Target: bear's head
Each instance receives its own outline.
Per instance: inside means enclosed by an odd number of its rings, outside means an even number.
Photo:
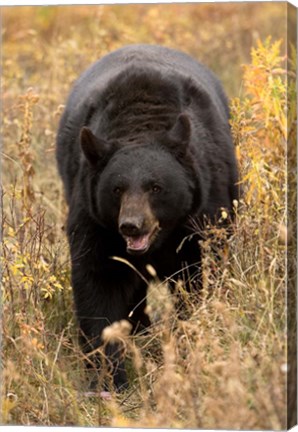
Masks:
[[[136,144],[121,145],[116,142],[108,142],[101,140],[92,133],[90,129],[84,127],[81,132],[81,145],[85,159],[87,174],[84,175],[89,208],[93,216],[101,225],[118,231],[126,243],[127,252],[131,254],[143,254],[157,248],[177,226],[187,220],[194,208],[198,206],[201,196],[200,186],[197,175],[192,171],[191,155],[189,151],[190,133],[190,121],[186,115],[180,114],[172,128],[168,131],[156,134],[147,139],[141,140]]]

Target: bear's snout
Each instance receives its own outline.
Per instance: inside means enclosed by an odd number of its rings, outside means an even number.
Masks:
[[[135,195],[125,194],[122,198],[118,222],[118,226],[119,232],[125,241],[126,243],[127,252],[131,254],[142,254],[148,251],[154,241],[159,230],[159,223],[152,211],[146,194]]]
[[[122,217],[122,218],[119,222],[119,229],[120,233],[124,236],[139,236],[141,233],[142,228],[144,224],[144,220],[142,216],[132,216],[130,217]]]

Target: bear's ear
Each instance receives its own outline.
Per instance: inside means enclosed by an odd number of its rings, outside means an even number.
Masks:
[[[97,138],[88,127],[83,127],[80,132],[80,142],[82,150],[86,158],[91,166],[95,166],[99,160],[101,160],[106,155],[108,146],[106,142]]]
[[[170,144],[170,149],[176,154],[182,155],[185,154],[190,140],[191,132],[191,127],[189,117],[185,114],[180,114],[177,118],[175,123],[171,130],[169,131],[168,136]]]

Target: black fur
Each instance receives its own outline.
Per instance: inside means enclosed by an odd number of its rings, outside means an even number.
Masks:
[[[72,265],[72,281],[77,316],[82,334],[81,340],[87,352],[101,345],[101,331],[111,323],[128,317],[129,312],[146,294],[146,285],[134,271],[122,263],[112,260],[111,256],[119,256],[128,260],[143,273],[148,262],[154,266],[160,278],[168,277],[180,270],[183,261],[192,264],[200,261],[200,252],[196,241],[188,242],[177,252],[177,248],[189,233],[189,218],[201,220],[204,214],[214,220],[222,206],[231,211],[233,200],[238,198],[238,176],[233,144],[230,133],[228,104],[220,83],[209,70],[186,54],[159,46],[137,45],[125,47],[106,56],[89,68],[77,81],[68,100],[59,128],[57,143],[57,158],[59,171],[64,183],[69,210],[67,229],[70,245]],[[115,386],[119,388],[128,384],[118,344],[107,347],[107,353],[111,361]],[[145,300],[133,315],[148,325],[148,319],[144,313]],[[150,241],[146,238],[152,230]]]

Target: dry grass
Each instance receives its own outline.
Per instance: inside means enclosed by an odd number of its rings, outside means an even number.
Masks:
[[[2,384],[2,424],[160,427],[217,429],[285,429],[286,423],[287,334],[286,329],[287,248],[292,247],[289,229],[295,232],[295,226],[289,226],[286,202],[290,207],[296,200],[287,190],[296,184],[295,173],[287,177],[294,156],[290,147],[286,159],[287,137],[295,137],[295,89],[290,82],[288,101],[286,95],[286,62],[283,43],[276,41],[285,36],[280,20],[287,10],[284,3],[247,5],[241,3],[234,5],[119,6],[62,8],[22,8],[22,20],[15,9],[4,9],[3,155],[2,258],[2,349],[3,361]],[[54,161],[54,146],[57,124],[68,89],[75,78],[88,64],[108,51],[124,44],[139,41],[161,43],[181,48],[208,63],[223,80],[231,96],[232,126],[243,182],[244,195],[237,208],[237,217],[231,237],[227,239],[225,230],[209,226],[210,235],[202,243],[204,288],[199,300],[195,294],[185,296],[189,319],[181,322],[175,314],[174,299],[168,295],[166,285],[156,280],[149,288],[149,313],[155,323],[147,334],[127,337],[127,326],[120,325],[107,333],[105,337],[120,337],[126,344],[131,385],[128,391],[107,401],[80,394],[83,372],[82,355],[77,344],[77,331],[72,311],[68,248],[63,228],[66,212],[62,189]],[[275,37],[257,45],[256,38],[269,35]],[[287,77],[293,78],[296,67],[294,63]],[[248,63],[241,72],[238,65]]]

